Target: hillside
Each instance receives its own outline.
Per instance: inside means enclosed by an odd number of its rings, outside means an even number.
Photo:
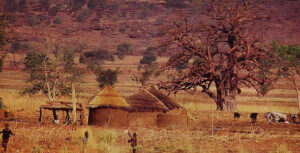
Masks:
[[[6,19],[10,20],[10,24],[15,33],[12,39],[12,43],[20,43],[19,52],[24,52],[34,43],[46,40],[50,40],[58,42],[71,44],[75,47],[79,47],[81,50],[88,50],[92,48],[100,48],[105,49],[111,52],[115,52],[117,45],[123,42],[131,44],[134,51],[133,55],[140,55],[147,47],[159,45],[158,38],[161,32],[160,27],[165,24],[167,24],[166,20],[172,18],[176,12],[180,10],[187,12],[190,16],[197,15],[199,8],[205,4],[198,0],[181,1],[155,0],[100,0],[102,1],[86,0],[73,1],[67,0],[57,0],[53,1],[47,0],[18,0],[8,1],[4,0],[1,5],[4,9],[3,13]],[[264,8],[270,12],[271,19],[263,25],[268,27],[264,38],[267,44],[274,39],[281,43],[299,45],[299,30],[298,26],[300,22],[299,15],[300,2],[296,0],[288,0],[284,1],[278,0],[267,0],[264,4]],[[11,46],[15,45],[8,45],[8,51]]]

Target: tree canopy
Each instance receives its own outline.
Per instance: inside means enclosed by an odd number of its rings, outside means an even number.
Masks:
[[[183,12],[177,16],[183,16],[172,21],[165,29],[165,33],[161,41],[163,46],[170,50],[175,54],[169,60],[165,69],[176,69],[179,63],[185,63],[186,65],[174,80],[160,83],[159,87],[176,93],[178,90],[193,91],[200,87],[202,92],[205,93],[216,102],[217,110],[223,110],[224,104],[230,101],[235,101],[236,94],[241,93],[241,86],[254,87],[259,95],[265,94],[267,90],[261,90],[272,85],[272,76],[271,66],[276,60],[274,53],[271,49],[264,47],[262,36],[262,22],[268,19],[258,2],[249,0],[240,1],[232,0],[210,0],[201,10],[201,15],[186,17]],[[216,88],[216,92],[210,90],[213,84]]]

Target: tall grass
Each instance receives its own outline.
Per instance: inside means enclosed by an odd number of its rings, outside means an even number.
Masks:
[[[286,144],[282,144],[278,146],[274,152],[272,150],[271,153],[291,153],[293,152],[289,150]]]

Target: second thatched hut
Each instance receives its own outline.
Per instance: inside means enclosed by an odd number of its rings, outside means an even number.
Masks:
[[[126,98],[126,100],[131,107],[131,111],[128,116],[129,124],[129,126],[138,127],[140,126],[145,127],[157,127],[157,115],[168,111],[168,108],[156,97],[148,91],[144,89],[138,89],[140,90],[136,93]]]
[[[147,87],[147,91],[159,99],[168,109],[168,111],[164,113],[161,113],[157,115],[157,125],[158,127],[171,128],[187,128],[188,122],[188,117],[186,109],[185,109],[168,96],[164,94],[158,90],[153,86],[152,86],[148,88]]]

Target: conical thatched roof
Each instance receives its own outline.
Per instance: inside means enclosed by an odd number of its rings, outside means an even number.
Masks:
[[[130,109],[130,105],[126,102],[124,98],[120,96],[116,89],[110,86],[105,86],[102,90],[97,93],[89,102],[89,108],[111,108],[126,109]]]
[[[146,89],[148,91],[156,97],[170,110],[175,109],[181,108],[183,107],[174,101],[168,96],[159,91],[153,86],[150,87]]]
[[[126,98],[126,100],[129,104],[131,107],[132,111],[145,112],[151,112],[155,111],[164,112],[168,111],[168,108],[157,98],[145,89],[140,89],[138,92]]]

